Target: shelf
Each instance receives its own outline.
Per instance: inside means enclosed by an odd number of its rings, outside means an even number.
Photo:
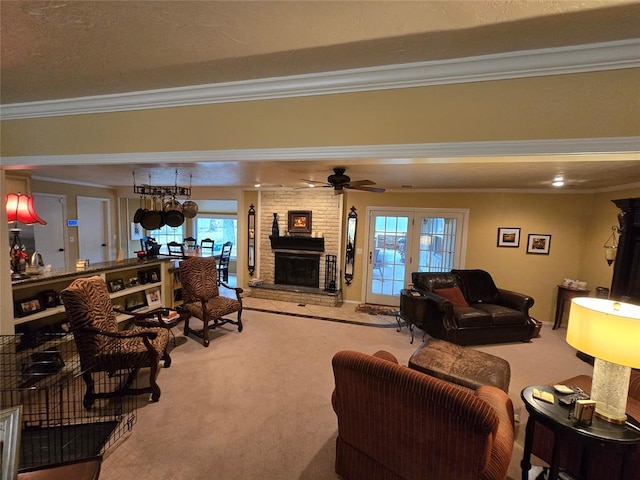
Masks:
[[[21,317],[14,317],[14,324],[19,324],[28,322],[52,316],[56,314],[65,312],[64,306],[57,306],[55,307],[48,308],[42,311],[25,316]]]
[[[148,289],[156,287],[161,285],[161,282],[154,282],[127,288],[120,290],[116,292],[110,293],[110,297],[113,299],[118,298],[136,293],[141,291],[145,291]]]
[[[114,301],[131,296],[138,296],[153,288],[160,288],[161,294],[165,294],[165,288],[169,286],[173,276],[168,275],[168,260],[141,261],[129,259],[122,262],[107,262],[103,264],[92,265],[88,271],[80,271],[72,269],[57,269],[49,275],[34,276],[24,280],[12,282],[13,298],[14,302],[19,300],[37,297],[45,290],[54,290],[58,293],[78,278],[100,275],[107,283],[120,277],[125,281],[132,278],[139,278],[139,271],[158,271],[159,281],[140,284],[109,293],[109,297]],[[57,305],[32,314],[13,318],[11,323],[14,328],[20,324],[20,331],[33,328],[41,329],[64,320],[65,309],[63,305]],[[119,323],[134,317],[132,315],[118,314],[116,318]],[[35,322],[33,327],[27,326],[30,322]],[[118,303],[124,303],[121,299]]]

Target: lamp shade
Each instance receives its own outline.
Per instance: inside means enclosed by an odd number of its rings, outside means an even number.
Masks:
[[[569,344],[580,351],[611,363],[634,368],[640,368],[640,306],[623,303],[605,299],[581,297],[572,299],[566,339]]]
[[[19,194],[6,194],[6,210],[8,223],[18,223],[31,224],[38,223],[44,225],[48,224],[37,215],[33,204],[34,200],[32,197],[18,193]]]

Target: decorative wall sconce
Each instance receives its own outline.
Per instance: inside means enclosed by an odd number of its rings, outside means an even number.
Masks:
[[[605,251],[605,258],[609,266],[611,266],[615,259],[617,254],[618,242],[616,234],[620,232],[619,227],[613,226],[611,236],[607,240],[604,245]]]
[[[255,269],[255,226],[255,209],[253,204],[251,204],[248,211],[248,260],[247,264],[249,273],[253,277]]]
[[[355,258],[355,244],[357,224],[357,215],[355,206],[352,206],[348,215],[347,222],[346,254],[345,261],[345,271],[344,275],[346,284],[350,285],[352,282],[354,274]]]
[[[6,194],[6,207],[7,221],[14,224],[10,231],[13,236],[10,251],[10,256],[12,275],[12,280],[24,278],[22,271],[26,270],[27,262],[27,255],[25,246],[21,242],[19,235],[21,231],[18,227],[18,222],[28,225],[38,223],[42,225],[48,224],[38,216],[33,205],[34,200],[31,196],[19,194]]]

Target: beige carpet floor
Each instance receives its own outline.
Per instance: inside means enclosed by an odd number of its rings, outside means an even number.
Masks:
[[[216,332],[209,348],[204,348],[196,338],[183,338],[181,327],[174,328],[178,344],[172,351],[173,365],[168,369],[161,369],[158,380],[162,393],[159,403],[140,402],[136,423],[128,435],[104,456],[101,480],[166,480],[337,479],[333,467],[337,422],[330,401],[333,384],[331,358],[338,350],[349,349],[371,353],[383,349],[393,353],[404,365],[420,342],[420,330],[412,346],[407,329],[385,328],[247,310],[243,314],[244,331],[223,327]],[[517,427],[517,439],[509,477],[518,480],[526,415],[518,393],[527,385],[552,382],[580,374],[591,374],[591,367],[575,357],[575,352],[565,342],[566,329],[553,330],[546,324],[542,329],[542,336],[527,344],[520,343],[483,346],[478,349],[503,357],[510,362],[512,371],[510,394],[520,421]]]

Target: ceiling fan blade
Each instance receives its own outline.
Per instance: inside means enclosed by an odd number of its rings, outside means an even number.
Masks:
[[[355,190],[366,191],[376,193],[384,193],[385,189],[384,188],[374,187],[370,187],[364,186],[360,187],[356,186],[356,187],[349,185],[345,185],[345,188],[347,188]]]
[[[319,181],[307,179],[299,179],[302,181],[308,184],[320,184],[323,186],[327,186],[331,187],[333,185],[331,184],[323,181]]]
[[[356,181],[350,181],[348,185],[352,187],[362,186],[369,185],[375,185],[375,182],[374,182],[370,180],[360,180]]]

